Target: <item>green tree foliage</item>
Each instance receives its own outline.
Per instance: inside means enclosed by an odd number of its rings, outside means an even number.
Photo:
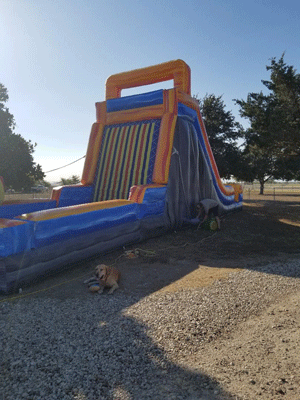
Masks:
[[[260,194],[263,194],[264,184],[268,179],[299,179],[300,159],[300,76],[293,67],[285,64],[283,55],[278,62],[274,57],[271,61],[271,65],[266,67],[270,74],[270,81],[262,81],[265,86],[269,89],[269,94],[265,95],[262,92],[258,93],[250,93],[246,100],[235,100],[240,107],[240,112],[241,116],[247,118],[250,123],[250,128],[245,131],[245,147],[243,153],[243,167],[239,169],[238,174],[240,179],[252,181],[258,179],[261,186]]]
[[[281,121],[283,125],[280,130],[281,136],[278,138],[282,144],[282,148],[285,154],[289,154],[300,153],[300,76],[293,66],[288,66],[284,61],[284,53],[278,62],[275,57],[271,61],[271,65],[266,67],[269,72],[270,70],[270,81],[262,81],[265,86],[271,91],[274,101],[277,106],[277,110],[280,114]]]
[[[234,117],[231,112],[225,110],[226,107],[222,98],[222,96],[217,96],[213,94],[206,94],[203,99],[194,98],[199,102],[200,109],[204,122],[214,157],[218,167],[219,173],[222,178],[229,178],[234,175],[239,163],[240,155],[240,151],[237,144],[237,140],[243,136],[243,130],[241,125],[235,121]]]
[[[10,114],[8,109],[5,105],[9,98],[8,95],[7,90],[4,86],[4,85],[0,83],[0,130],[1,136],[10,134],[13,130],[15,126],[14,118],[12,114]]]
[[[236,179],[241,180],[248,182],[253,182],[254,180],[258,180],[260,184],[260,194],[263,194],[264,190],[264,186],[267,181],[274,178],[277,167],[277,163],[276,159],[273,154],[268,152],[263,148],[256,144],[250,144],[248,143],[242,152],[240,160],[239,167],[235,172]]]
[[[263,84],[271,91],[275,101],[277,102],[277,120],[281,118],[281,128],[278,133],[277,142],[279,144],[278,149],[279,154],[277,164],[277,168],[280,172],[279,176],[286,180],[295,179],[300,179],[300,75],[293,66],[289,66],[284,62],[284,53],[277,62],[275,57],[271,61],[271,65],[267,66],[267,70],[270,71],[270,81],[263,81]]]
[[[80,177],[76,175],[72,175],[72,177],[70,178],[61,178],[60,185],[72,185],[80,183]]]
[[[9,98],[7,90],[4,85],[0,84],[0,175],[3,176],[6,187],[12,187],[17,190],[26,189],[32,186],[36,180],[43,179],[44,175],[42,171],[41,166],[34,163],[33,156],[35,145],[30,142],[32,141],[27,141],[19,134],[14,133],[15,127],[15,122],[13,116],[5,105]]]
[[[52,186],[53,185],[49,182],[44,180],[40,182],[42,183],[40,184],[43,184],[46,188],[50,189]]]
[[[241,100],[235,100],[240,107],[240,112],[241,116],[249,119],[251,125],[249,129],[245,130],[244,134],[245,144],[242,154],[240,167],[235,174],[236,178],[251,182],[255,179],[260,182],[260,193],[263,195],[264,185],[269,179],[274,177],[276,168],[276,153],[275,149],[276,143],[275,138],[278,124],[276,122],[277,115],[274,100],[271,95],[266,96],[261,93],[249,93],[247,101]],[[272,134],[272,140],[270,136]]]

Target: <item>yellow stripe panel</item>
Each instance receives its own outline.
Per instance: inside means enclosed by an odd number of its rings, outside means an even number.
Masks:
[[[132,133],[132,132],[135,127],[134,125],[128,127],[130,128],[126,130],[126,135],[127,135],[125,139],[129,138],[129,143],[128,141],[127,146],[124,152],[120,154],[120,165],[124,159],[125,161],[124,168],[122,171],[120,168],[120,173],[118,177],[118,181],[119,185],[118,185],[116,190],[118,191],[120,196],[122,196],[123,191],[125,192],[124,188],[124,184],[126,179],[125,177],[127,176],[128,172],[126,169],[127,161],[129,156],[129,152],[132,150],[129,144]],[[119,183],[121,178],[121,184]]]
[[[111,142],[113,141],[114,137],[115,136],[110,133],[112,132],[107,132],[106,134],[102,145],[102,149],[110,149],[111,147]],[[95,193],[98,192],[100,186],[101,191],[105,182],[106,177],[103,172],[103,174],[98,174],[95,184]],[[108,156],[105,151],[101,151],[101,156],[99,162],[99,170],[103,171],[102,170],[105,164],[106,157]],[[110,131],[114,129],[115,128],[110,128]],[[98,199],[94,198],[94,202]]]
[[[118,128],[115,127],[109,135],[110,138],[109,143],[108,152],[106,155],[106,159],[104,165],[105,169],[101,169],[103,172],[102,176],[100,180],[100,193],[103,193],[103,197],[104,199],[108,199],[107,192],[108,184],[107,186],[107,181],[113,177],[111,175],[114,170],[115,166],[113,163],[113,155],[117,145],[119,135]],[[99,180],[100,175],[100,173],[98,178]]]
[[[145,153],[145,149],[147,144],[147,140],[145,140],[143,149],[142,149],[144,156],[141,161],[141,165],[143,164],[144,160],[145,156],[146,157],[146,161],[144,171],[141,167],[140,170],[140,171],[137,184],[140,184],[144,182],[142,181],[146,181],[149,167],[150,157],[152,147],[151,144],[153,142],[153,138],[154,132],[155,123],[151,123],[153,124],[147,124],[147,128],[145,132],[146,137],[147,136],[149,131],[149,129],[151,129],[149,137],[149,141],[150,145],[148,145],[148,150],[146,155]],[[142,173],[143,171],[145,175],[146,173],[146,177],[142,177]]]
[[[115,162],[116,162],[114,173],[113,180],[110,186],[109,195],[108,193],[108,198],[116,198],[116,192],[119,186],[120,182],[120,180],[123,176],[124,172],[121,167],[121,163],[120,160],[123,160],[125,151],[129,149],[127,148],[126,150],[126,140],[130,126],[125,126],[121,128],[119,135],[120,135],[119,148],[117,153]]]
[[[105,209],[132,204],[134,204],[134,202],[127,200],[110,200],[108,201],[94,202],[92,203],[76,205],[75,206],[63,207],[56,209],[45,210],[21,215],[15,218],[24,220],[37,221],[42,221],[74,215]]]
[[[135,160],[135,164],[131,163],[132,167],[132,171],[131,170],[130,173],[132,172],[133,179],[133,182],[137,184],[139,184],[139,182],[134,180],[137,172],[138,164],[138,159],[140,155],[141,157],[141,161],[143,161],[145,155],[144,152],[144,148],[142,148],[141,144],[143,137],[143,136],[140,131],[137,140],[137,151]],[[142,130],[144,126],[144,123],[143,125],[137,130]],[[140,166],[140,170],[141,172],[141,168]],[[142,166],[142,163],[141,164]]]
[[[132,183],[130,182],[129,178],[133,164],[133,159],[135,155],[134,150],[135,144],[137,140],[139,129],[140,128],[135,125],[131,128],[134,130],[134,133],[131,133],[129,141],[131,142],[131,140],[133,145],[131,149],[128,149],[132,152],[129,155],[129,162],[127,163],[128,160],[126,158],[125,160],[124,177],[122,186],[120,191],[121,195],[121,196],[128,192],[130,187]]]
[[[107,127],[103,141],[98,170],[98,174],[95,184],[94,201],[125,198],[128,194],[129,190],[132,185],[146,184],[148,177],[148,171],[150,163],[150,157],[152,149],[153,138],[155,133],[156,121],[146,123],[136,124],[129,126],[121,126]]]

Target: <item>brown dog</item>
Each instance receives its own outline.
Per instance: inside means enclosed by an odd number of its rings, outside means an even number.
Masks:
[[[108,293],[111,294],[119,287],[118,283],[120,279],[120,271],[119,271],[113,267],[110,267],[103,264],[101,264],[96,267],[95,275],[98,280],[100,285],[99,288],[98,293],[102,293],[105,287],[109,287],[110,289]]]

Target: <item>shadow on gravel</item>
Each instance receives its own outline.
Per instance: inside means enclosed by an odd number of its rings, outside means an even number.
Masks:
[[[136,318],[130,316],[131,306],[139,301],[139,297],[129,297],[120,292],[113,296],[103,295],[92,295],[86,300],[78,301],[58,300],[34,297],[20,300],[16,303],[0,304],[2,333],[2,357],[0,362],[1,374],[1,392],[4,400],[16,400],[20,399],[35,400],[41,399],[46,400],[58,399],[71,400],[142,400],[147,399],[164,400],[179,399],[201,400],[234,399],[225,392],[216,380],[200,372],[187,370],[169,361],[163,349],[158,347],[147,335],[148,327],[138,322]]]
[[[134,318],[122,316],[118,318],[113,317],[101,322],[102,326],[97,328],[93,336],[95,346],[99,352],[96,369],[94,374],[87,373],[85,378],[88,382],[88,389],[72,386],[71,392],[75,399],[92,399],[125,400],[134,399],[138,400],[151,399],[162,400],[181,399],[214,400],[237,399],[236,397],[232,397],[222,389],[216,380],[204,374],[188,370],[168,361],[163,349],[157,347],[147,335],[147,327],[138,323]],[[95,358],[94,352],[89,353]]]

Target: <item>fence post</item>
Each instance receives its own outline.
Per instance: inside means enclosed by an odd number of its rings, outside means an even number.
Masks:
[[[273,187],[273,199],[275,202],[275,187]]]

